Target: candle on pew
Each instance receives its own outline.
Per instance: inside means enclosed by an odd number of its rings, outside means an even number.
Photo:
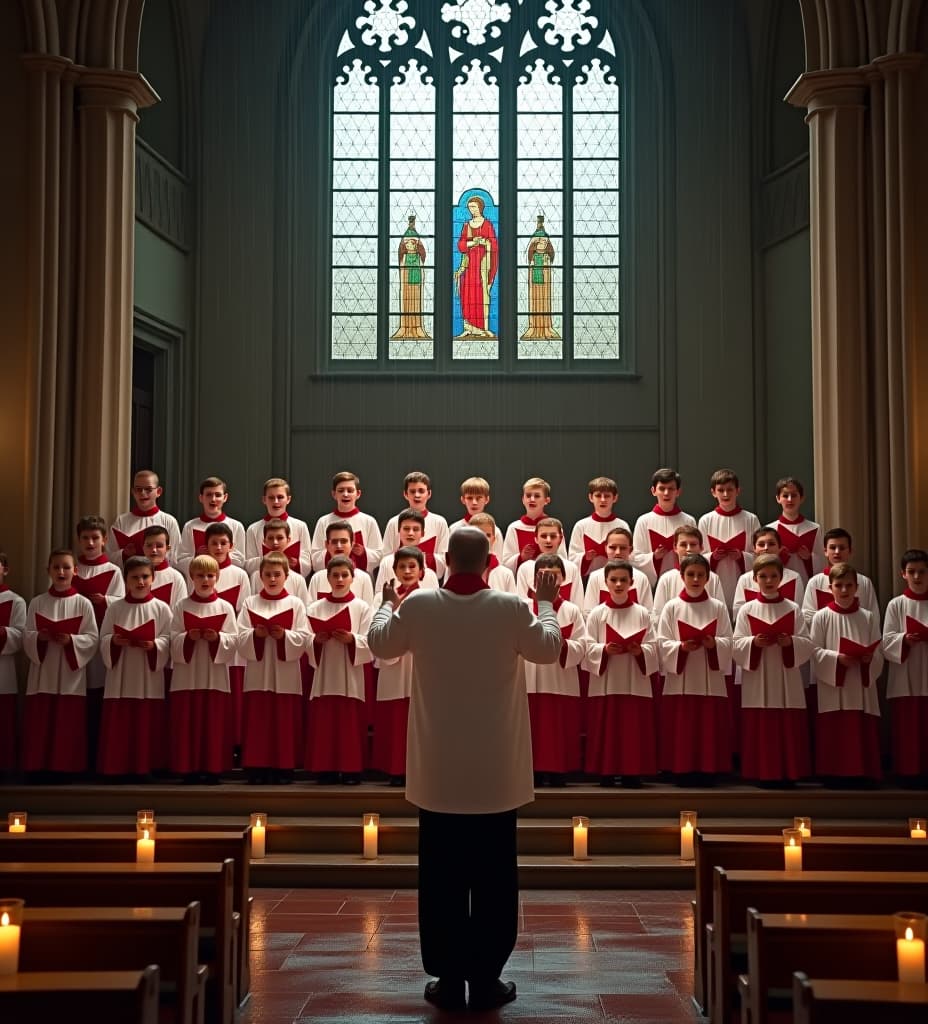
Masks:
[[[267,815],[263,812],[255,812],[250,816],[251,832],[251,855],[252,859],[261,859],[265,857],[266,853],[266,835]]]
[[[572,820],[573,830],[573,858],[577,860],[584,860],[589,859],[588,834],[589,828],[589,818],[582,816],[574,816]]]
[[[909,818],[910,837],[913,839],[924,839],[928,838],[928,822],[925,818]]]
[[[809,838],[812,834],[812,820],[810,817],[800,816],[795,818],[794,816],[793,827],[800,830],[803,838]]]
[[[785,870],[790,871],[802,871],[802,833],[800,829],[783,829],[784,854]]]
[[[363,817],[363,858],[371,860],[376,859],[378,855],[378,842],[379,814],[371,813],[365,813]]]
[[[18,973],[18,967],[23,901],[18,899],[2,899],[0,903],[0,975],[11,975]]]
[[[155,857],[155,840],[156,824],[154,822],[143,825],[137,827],[137,855],[136,859],[138,864],[150,864],[154,863]]]
[[[27,813],[24,811],[13,811],[8,814],[8,830],[10,833],[21,834],[26,832],[27,828]]]
[[[901,912],[893,915],[897,939],[897,958],[898,978],[900,983],[925,984],[925,952],[926,916],[919,913]]]
[[[697,812],[693,811],[682,811],[680,814],[680,857],[684,860],[694,860],[694,840],[697,823]]]

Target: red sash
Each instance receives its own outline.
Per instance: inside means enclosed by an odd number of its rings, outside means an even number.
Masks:
[[[301,556],[301,549],[299,541],[294,541],[285,548],[282,553],[289,559],[293,558],[299,561]],[[273,549],[262,542],[262,553],[265,555],[269,554]]]
[[[881,645],[879,640],[867,645],[860,644],[846,637],[841,637],[839,644],[838,653],[846,656],[859,663],[863,687],[870,687],[869,665],[860,659],[873,652]],[[846,667],[838,663],[836,674],[836,685],[840,687],[844,685],[846,673]]]
[[[293,608],[287,609],[277,614],[267,618],[249,608],[248,612],[252,627],[264,626],[269,629],[274,626],[280,626],[287,630],[292,629],[293,621]],[[258,661],[263,659],[265,643],[265,638],[256,636],[253,639],[255,651]],[[281,637],[276,643],[276,652],[279,660],[286,660],[285,645],[285,638]]]

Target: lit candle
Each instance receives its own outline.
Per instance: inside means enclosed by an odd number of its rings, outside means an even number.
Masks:
[[[251,815],[251,855],[252,859],[261,859],[265,857],[266,853],[266,833],[267,815],[262,812],[256,812]]]
[[[9,975],[16,974],[18,970],[19,951],[23,901],[14,899],[0,901],[0,975]]]
[[[784,854],[785,870],[790,871],[802,871],[802,832],[797,827],[796,829],[783,829]]]
[[[27,813],[23,811],[15,811],[8,814],[8,831],[11,833],[21,834],[26,832],[27,820]]]
[[[589,859],[588,841],[589,819],[582,816],[576,816],[572,818],[573,830],[573,857],[577,860],[584,860]]]
[[[154,822],[138,827],[137,836],[137,855],[136,859],[138,864],[150,864],[154,863],[155,857],[155,827]]]
[[[363,858],[371,860],[376,859],[378,855],[378,840],[379,814],[369,813],[365,813],[363,820]]]
[[[697,812],[693,811],[680,812],[680,857],[684,860],[694,860],[694,838],[697,821]]]
[[[897,943],[897,956],[898,978],[900,983],[925,984],[925,948],[926,918],[923,914],[907,912],[893,914]]]
[[[142,809],[137,811],[137,827],[149,826],[153,824],[155,820],[155,817],[153,809]]]
[[[928,830],[926,830],[926,819],[920,818],[909,818],[910,835],[912,839],[924,839],[928,838]]]
[[[812,822],[810,817],[794,817],[793,827],[801,832],[802,838],[809,838],[812,834]]]

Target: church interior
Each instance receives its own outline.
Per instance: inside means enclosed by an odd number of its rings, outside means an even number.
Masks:
[[[564,535],[590,511],[591,479],[616,481],[615,514],[630,525],[653,509],[652,473],[666,466],[680,474],[679,505],[697,519],[716,508],[710,477],[723,466],[738,474],[738,505],[777,526],[779,481],[800,481],[805,517],[853,536],[852,567],[871,583],[881,613],[909,588],[899,558],[928,544],[928,205],[928,3],[908,0],[7,0],[0,4],[0,336],[2,340],[0,583],[29,601],[45,592],[56,551],[78,550],[75,524],[90,515],[112,524],[136,502],[137,471],[157,473],[158,505],[183,523],[201,514],[202,480],[218,477],[232,518],[257,525],[270,518],[266,482],[286,481],[291,515],[311,525],[332,511],[334,473],[356,473],[362,510],[383,526],[404,507],[407,473],[429,474],[429,513],[462,520],[462,480],[485,478],[499,529],[523,516],[523,481],[544,480]],[[260,1024],[402,1024],[455,1018],[423,1003],[417,928],[417,808],[366,762],[361,785],[320,784],[313,772],[255,787],[238,764],[217,784],[39,777],[0,755],[0,1018],[46,1021],[102,1012],[107,1020]],[[928,902],[928,770],[897,774],[886,668],[873,683],[882,779],[853,787],[812,781],[758,787],[734,771],[681,786],[656,773],[634,790],[575,770],[519,810],[520,936],[506,973],[520,991],[514,1004],[467,1020],[606,1022],[916,1021],[928,1014],[925,949]],[[22,745],[29,661],[0,647],[2,715]],[[920,650],[921,697],[928,708],[928,656]],[[913,726],[914,742],[928,751],[928,726]]]

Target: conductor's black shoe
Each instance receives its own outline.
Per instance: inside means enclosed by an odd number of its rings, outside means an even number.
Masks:
[[[424,992],[424,999],[439,1009],[451,1011],[462,1010],[466,1008],[464,980],[453,982],[445,980],[438,979],[427,982]]]
[[[495,1009],[515,1000],[516,996],[516,986],[514,982],[504,982],[499,978],[487,985],[471,985],[468,1007],[473,1011],[485,1011]]]

